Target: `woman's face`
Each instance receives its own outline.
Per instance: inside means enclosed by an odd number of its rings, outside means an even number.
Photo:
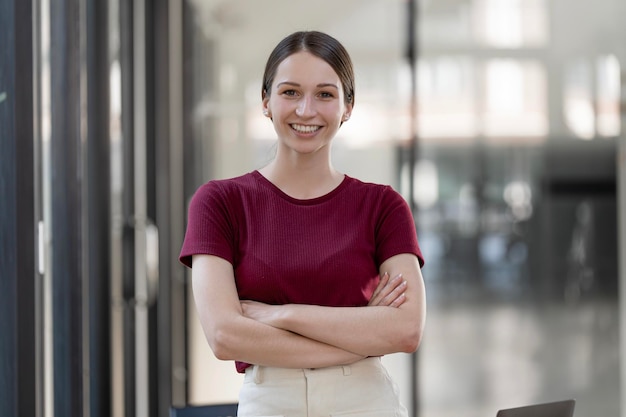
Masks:
[[[282,61],[277,68],[270,93],[263,101],[264,111],[272,120],[279,139],[279,146],[282,150],[305,154],[314,153],[322,149],[328,150],[331,141],[341,125],[350,115],[352,108],[350,104],[346,105],[342,85],[338,75],[328,63],[306,51],[302,51],[291,55]]]

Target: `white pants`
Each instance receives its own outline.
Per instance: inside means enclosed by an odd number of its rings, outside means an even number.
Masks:
[[[337,416],[354,417],[408,417],[407,410],[399,401],[397,387],[382,364],[380,358],[367,358],[350,365],[313,369],[292,369],[257,366],[247,367],[243,385],[240,391],[238,417],[333,417]]]

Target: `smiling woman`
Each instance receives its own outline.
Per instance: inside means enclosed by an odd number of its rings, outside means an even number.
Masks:
[[[190,204],[187,232],[179,260],[192,269],[193,292],[200,321],[210,347],[219,359],[236,361],[236,370],[246,375],[239,396],[239,416],[276,415],[329,415],[350,412],[355,416],[407,416],[406,408],[400,403],[397,388],[379,359],[383,355],[399,352],[414,352],[420,344],[425,318],[425,296],[421,268],[423,261],[410,208],[401,196],[389,186],[363,182],[338,171],[331,162],[331,143],[343,123],[349,119],[354,105],[354,75],[349,55],[337,40],[321,32],[296,32],[280,42],[268,58],[262,89],[263,112],[273,123],[278,145],[275,158],[263,168],[235,178],[210,181],[198,189]]]
[[[342,123],[349,119],[354,103],[354,75],[350,58],[345,50],[336,40],[330,41],[317,32],[302,33],[289,37],[278,45],[268,59],[263,82],[262,97],[264,114],[271,119],[278,137],[278,146],[277,155],[273,163],[260,171],[280,188],[290,186],[281,178],[289,169],[306,167],[325,170],[330,180],[315,190],[313,194],[299,194],[300,197],[309,198],[325,194],[338,185],[342,178],[340,174],[333,170],[330,161],[330,144]],[[294,193],[306,189],[300,184],[293,184],[297,188],[288,190]],[[334,49],[326,46],[326,42],[336,44]]]
[[[279,177],[285,170],[298,169],[302,166],[332,168],[330,164],[330,144],[342,123],[349,118],[352,106],[345,98],[339,77],[332,67],[322,59],[306,51],[302,51],[286,57],[276,69],[275,82],[270,90],[264,90],[263,99],[264,112],[271,118],[278,137],[278,147],[276,160],[260,172],[273,180],[280,189],[285,181]],[[324,194],[337,186],[342,177],[335,172],[328,172],[332,177],[326,188],[319,189],[319,193]]]

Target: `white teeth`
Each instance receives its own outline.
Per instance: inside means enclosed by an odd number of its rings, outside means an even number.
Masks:
[[[291,127],[295,130],[302,133],[311,133],[316,131],[321,127],[317,126],[309,126],[296,124],[292,124]]]

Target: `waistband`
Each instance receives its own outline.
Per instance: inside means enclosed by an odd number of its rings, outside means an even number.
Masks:
[[[289,378],[306,377],[313,374],[324,374],[340,376],[349,376],[355,373],[366,371],[382,366],[381,357],[369,357],[348,365],[333,366],[320,368],[288,368],[272,367],[257,365],[252,365],[245,370],[246,378],[252,378],[255,384],[259,384],[268,379],[282,379]]]

